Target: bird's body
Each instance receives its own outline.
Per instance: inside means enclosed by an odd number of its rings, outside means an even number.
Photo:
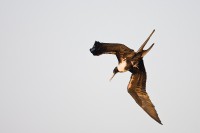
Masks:
[[[119,72],[126,72],[127,70],[127,64],[128,66],[126,59],[124,60],[118,64],[117,68]]]
[[[128,92],[134,99],[139,106],[151,117],[156,121],[161,124],[162,124],[159,118],[154,106],[151,101],[146,91],[146,72],[143,61],[143,57],[148,53],[153,46],[154,44],[151,45],[147,50],[143,50],[144,47],[154,32],[156,30],[154,30],[142,45],[137,52],[129,48],[123,44],[115,43],[101,43],[96,41],[94,45],[90,50],[93,55],[97,56],[103,54],[115,54],[118,60],[118,66],[115,67],[113,71],[113,76],[110,78],[112,79],[116,73],[130,71],[132,74],[127,88]]]

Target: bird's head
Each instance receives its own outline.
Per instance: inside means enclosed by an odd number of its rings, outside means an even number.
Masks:
[[[109,80],[110,82],[112,79],[115,75],[115,74],[119,72],[116,66],[113,71],[113,75],[112,76]]]
[[[90,48],[90,52],[95,56],[100,56],[98,55],[102,54],[102,44],[100,42],[96,41],[95,42],[92,48]]]

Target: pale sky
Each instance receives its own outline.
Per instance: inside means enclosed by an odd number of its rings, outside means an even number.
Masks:
[[[0,7],[0,116],[0,133],[123,133],[145,133],[149,132],[156,133],[167,133],[174,132],[187,133],[191,132],[196,133],[200,132],[199,119],[200,106],[199,102],[200,82],[199,76],[200,72],[199,53],[200,46],[199,42],[200,20],[200,2],[197,0],[172,0],[164,1],[156,0],[152,1],[148,0],[103,0],[99,1],[93,0],[78,1],[72,0],[0,0]],[[127,72],[122,74],[117,74],[110,83],[109,80],[113,69],[118,63],[116,57],[112,55],[104,55],[95,57],[88,51],[93,45],[95,40],[103,42],[112,42],[123,43],[136,51],[154,28],[156,30],[146,48],[155,42],[153,49],[145,56],[144,61],[147,72],[147,91],[151,99],[155,106],[161,120],[164,125],[160,125],[152,119],[141,109],[127,92],[127,87],[131,73]]]

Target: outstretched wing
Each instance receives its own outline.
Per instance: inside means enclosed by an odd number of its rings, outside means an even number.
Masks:
[[[129,48],[123,44],[117,43],[101,43],[97,41],[96,40],[94,45],[90,50],[93,54],[94,55],[98,55],[96,56],[103,54],[114,54],[116,55],[119,62],[120,62],[125,58],[131,57],[130,58],[135,54],[134,50],[133,50]]]
[[[138,68],[133,68],[131,72],[133,72],[132,73],[128,86],[128,92],[134,99],[139,106],[152,118],[159,123],[162,124],[157,113],[155,109],[155,107],[151,101],[149,97],[147,92],[146,91],[146,73],[145,68],[143,62],[143,60],[141,60],[138,65]]]

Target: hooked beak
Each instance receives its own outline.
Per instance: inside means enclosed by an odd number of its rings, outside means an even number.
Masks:
[[[113,73],[113,74],[109,80],[110,81],[111,81],[113,77],[114,77],[116,73]]]
[[[115,74],[119,72],[116,66],[113,71],[113,74],[109,81],[113,80],[112,79],[115,75]]]

